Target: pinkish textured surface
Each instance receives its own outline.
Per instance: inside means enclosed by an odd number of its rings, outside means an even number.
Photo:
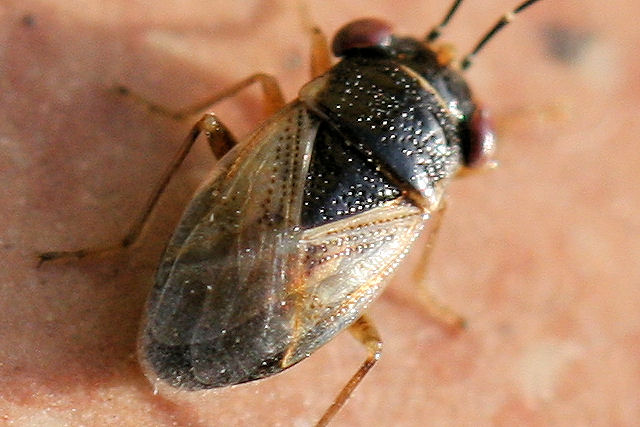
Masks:
[[[143,2],[101,1],[8,0],[0,3],[0,394],[0,423],[21,426],[64,425],[168,426],[173,425],[309,425],[316,420],[365,355],[346,333],[301,364],[269,380],[218,392],[155,395],[138,368],[134,353],[138,322],[158,256],[186,200],[212,163],[204,144],[198,147],[169,189],[138,248],[113,256],[36,267],[35,252],[114,242],[126,231],[190,124],[167,121],[108,91],[114,83],[124,84],[162,104],[176,107],[195,102],[254,72],[263,70],[278,77],[289,100],[307,78],[308,43],[292,0],[237,2],[196,0]],[[640,123],[639,3],[629,0],[616,2],[547,0],[534,7],[488,47],[467,75],[477,94],[500,117],[499,169],[454,183],[447,215],[432,261],[431,280],[441,298],[469,319],[469,330],[456,336],[448,335],[411,301],[412,286],[402,273],[370,311],[386,343],[382,359],[335,420],[335,426],[496,425],[500,426],[637,425],[639,419],[640,359],[640,154],[637,145]],[[313,19],[329,34],[349,20],[363,15],[386,17],[403,33],[425,33],[444,11],[445,1],[396,0],[385,2],[309,2]],[[445,37],[466,48],[515,1],[467,1]],[[240,135],[260,122],[257,90],[216,107],[215,111]],[[564,50],[550,49],[550,39],[567,44]]]

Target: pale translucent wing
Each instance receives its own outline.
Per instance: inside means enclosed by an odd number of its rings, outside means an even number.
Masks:
[[[177,385],[196,388],[215,387],[252,380],[278,372],[304,358],[358,318],[372,299],[379,294],[387,277],[395,268],[419,233],[425,218],[424,212],[404,199],[398,199],[364,213],[304,231],[299,226],[304,186],[318,123],[301,104],[292,104],[250,138],[248,142],[225,156],[212,178],[200,191],[186,212],[165,253],[150,300],[144,341],[146,356],[159,376]]]
[[[286,299],[286,285],[290,280],[287,273],[287,263],[298,254],[297,246],[301,199],[312,146],[318,124],[301,104],[293,104],[282,111],[238,149],[225,157],[211,180],[201,189],[184,216],[166,252],[157,277],[157,282],[149,307],[149,330],[153,341],[169,347],[190,346],[196,378],[205,383],[214,382],[215,367],[225,363],[232,366],[242,353],[250,351],[262,354],[270,347],[285,341],[290,331],[290,314],[286,313],[280,303]],[[238,326],[246,330],[256,322],[255,335],[235,344],[226,341]],[[219,346],[226,347],[224,360],[210,361],[212,357],[220,359]],[[243,363],[259,363],[248,356]],[[257,342],[266,348],[254,348]]]
[[[398,199],[383,206],[349,218],[306,231],[301,239],[300,246],[305,255],[304,260],[305,280],[298,283],[296,292],[300,295],[294,321],[294,337],[282,365],[287,366],[304,358],[362,315],[368,304],[380,294],[388,277],[396,268],[419,234],[428,216],[420,209],[403,199]]]

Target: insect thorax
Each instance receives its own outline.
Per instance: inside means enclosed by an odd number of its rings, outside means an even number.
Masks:
[[[347,209],[354,213],[382,203],[403,193],[409,194],[427,208],[433,208],[439,201],[446,179],[455,173],[460,163],[460,140],[467,137],[468,119],[475,109],[468,87],[455,70],[437,63],[436,54],[414,39],[400,39],[395,42],[393,53],[362,49],[352,55],[348,55],[326,74],[310,83],[301,91],[300,98],[323,118],[331,130],[320,132],[316,144],[322,144],[329,140],[334,148],[329,149],[316,145],[315,150],[326,159],[335,157],[334,150],[349,152],[341,156],[353,163],[364,163],[368,169],[365,175],[379,183],[372,194],[365,194],[358,200],[345,204],[328,216],[338,216]],[[333,167],[331,162],[323,161],[321,167],[326,170],[333,168],[339,176],[346,167],[344,160]],[[337,204],[336,199],[328,200],[329,206],[323,207],[316,197],[307,197],[308,201],[327,211]],[[370,187],[371,180],[351,187],[347,193],[362,192],[362,187]],[[307,194],[314,193],[313,182],[307,185]],[[338,182],[341,187],[346,188],[345,177]],[[327,191],[326,180],[321,183],[323,192]],[[338,148],[340,143],[350,148]],[[333,136],[323,139],[325,133]],[[310,180],[319,178],[310,174]]]

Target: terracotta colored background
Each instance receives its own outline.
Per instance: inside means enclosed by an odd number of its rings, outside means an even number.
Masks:
[[[19,426],[66,425],[168,426],[173,425],[310,425],[325,409],[365,354],[346,333],[293,369],[265,381],[218,392],[153,394],[134,357],[138,321],[158,256],[186,200],[213,162],[204,144],[198,147],[166,194],[138,248],[111,256],[36,267],[35,252],[117,241],[129,225],[192,122],[179,123],[151,114],[136,104],[107,90],[118,82],[165,105],[177,107],[193,103],[254,72],[262,70],[277,75],[289,100],[307,78],[308,43],[294,2],[272,0],[236,2],[206,0],[135,2],[5,0],[0,5],[0,398],[0,423]],[[336,419],[335,425],[632,426],[640,421],[640,214],[640,156],[637,143],[640,126],[639,2],[635,1],[547,0],[528,11],[487,48],[467,75],[477,94],[498,116],[500,169],[458,181],[451,188],[448,212],[432,262],[431,282],[439,297],[469,319],[469,330],[454,337],[430,320],[412,299],[412,286],[402,272],[370,311],[386,343],[383,358]],[[309,2],[312,17],[329,35],[350,19],[366,15],[387,17],[402,33],[423,34],[444,12],[447,1],[396,0],[383,2]],[[514,1],[467,0],[445,37],[465,51]],[[214,109],[241,136],[261,121],[258,91],[251,91]]]

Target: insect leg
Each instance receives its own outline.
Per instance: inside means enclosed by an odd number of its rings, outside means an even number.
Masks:
[[[273,76],[263,73],[257,73],[198,103],[179,110],[173,110],[161,105],[156,104],[141,96],[132,92],[127,88],[119,85],[116,89],[122,94],[132,98],[137,102],[143,105],[151,111],[170,117],[176,120],[182,120],[198,113],[206,109],[216,103],[227,98],[234,96],[243,89],[255,83],[259,83],[265,98],[265,113],[269,116],[281,109],[285,104],[284,98],[277,80]]]
[[[204,115],[193,127],[159,182],[149,198],[142,213],[119,244],[102,247],[90,248],[73,251],[53,251],[39,254],[39,265],[45,262],[57,259],[70,257],[81,258],[88,255],[107,252],[128,247],[136,241],[161,195],[175,173],[186,157],[200,133],[204,133],[215,156],[218,157],[223,155],[237,143],[228,130],[214,115],[209,113]]]
[[[311,56],[310,60],[311,78],[315,78],[325,73],[331,66],[331,57],[326,36],[318,27],[315,26],[310,29],[311,37]]]
[[[429,315],[439,322],[455,330],[463,329],[466,324],[465,319],[447,306],[439,302],[427,285],[427,268],[434,244],[438,235],[446,207],[446,203],[443,201],[440,208],[432,213],[432,227],[429,233],[426,245],[422,246],[422,253],[416,266],[413,271],[413,279],[417,288],[418,297]]]
[[[315,427],[326,426],[344,404],[358,385],[369,371],[380,358],[382,349],[382,342],[378,332],[369,318],[364,314],[353,324],[349,328],[349,330],[355,338],[365,346],[368,352],[368,356],[358,370],[340,392],[330,407],[326,411]]]
[[[306,2],[299,2],[299,11],[303,25],[308,32],[311,40],[310,64],[311,78],[313,79],[325,73],[331,66],[331,56],[326,35],[322,31],[319,27],[313,24],[309,14]]]

